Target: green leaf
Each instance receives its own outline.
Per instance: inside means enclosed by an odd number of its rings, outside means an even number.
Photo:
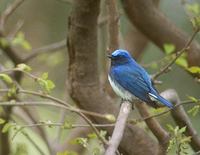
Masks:
[[[29,50],[28,51],[32,49],[32,48],[29,42],[25,40],[22,42],[22,46],[25,50]]]
[[[12,44],[14,45],[18,45],[27,50],[31,50],[32,48],[28,41],[26,40],[25,39],[24,33],[23,32],[19,32],[16,37],[12,40]]]
[[[69,121],[65,121],[62,127],[65,129],[72,129],[72,125]]]
[[[187,68],[188,66],[188,64],[186,58],[182,57],[180,57],[176,60],[176,64],[182,67]]]
[[[174,129],[172,125],[170,124],[165,125],[167,126],[168,130],[172,132],[173,130],[174,132]]]
[[[88,136],[88,138],[92,139],[96,139],[97,137],[98,136],[94,133],[90,133],[86,136]]]
[[[187,4],[186,7],[188,11],[196,15],[198,15],[200,12],[200,7],[198,3],[194,3],[192,4]]]
[[[0,119],[0,124],[4,124],[5,122],[5,120],[1,118]]]
[[[198,73],[199,75],[200,71],[200,67],[196,66],[192,66],[192,67],[187,68],[188,71],[194,74]]]
[[[115,122],[116,120],[115,116],[111,114],[106,114],[105,117],[106,119],[112,122]]]
[[[199,112],[200,106],[200,105],[196,105],[193,107],[189,110],[188,109],[188,113],[192,114],[192,116],[197,116],[195,115]]]
[[[192,96],[187,96],[189,99],[196,103],[198,102],[198,99]]]
[[[50,91],[55,88],[55,83],[54,85],[53,81],[49,80],[47,80],[47,90]]]
[[[5,124],[2,130],[2,134],[3,133],[9,132],[8,131],[12,126],[12,124],[8,122],[8,123]]]
[[[165,43],[163,47],[164,47],[164,50],[166,54],[170,54],[175,51],[175,46],[173,44],[169,43]]]
[[[158,63],[154,62],[152,63],[151,63],[150,67],[153,69],[157,69],[158,67]]]
[[[85,149],[88,145],[88,139],[86,138],[79,137],[71,141],[72,144],[77,144],[82,145]]]
[[[31,67],[23,63],[22,64],[18,64],[16,67],[17,69],[28,72],[31,71]]]
[[[105,130],[100,130],[100,136],[104,138],[106,137],[107,131]]]
[[[8,84],[12,84],[13,82],[12,78],[8,75],[6,74],[0,74],[0,79],[1,79],[7,83]]]
[[[180,130],[179,128],[179,133],[184,133],[186,130],[186,126],[182,127]]]
[[[48,72],[44,72],[46,73],[43,73],[41,77],[43,80],[47,80],[48,78]]]
[[[181,143],[185,143],[188,142],[186,143],[191,142],[191,138],[193,137],[189,136],[187,137],[185,137],[181,139]]]

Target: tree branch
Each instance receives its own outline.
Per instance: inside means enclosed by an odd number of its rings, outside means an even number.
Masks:
[[[182,49],[176,53],[176,57],[170,61],[167,65],[160,69],[160,71],[159,71],[154,75],[153,75],[152,79],[154,80],[164,73],[168,70],[169,70],[169,69],[176,61],[184,52],[188,51],[189,48],[192,42],[199,31],[200,30],[199,28],[195,30],[191,37]]]
[[[4,31],[4,27],[6,22],[10,15],[12,15],[12,13],[25,1],[23,0],[16,0],[12,2],[1,15],[0,20],[0,31],[3,32]]]
[[[27,62],[31,60],[41,54],[48,53],[52,52],[57,51],[66,47],[66,40],[61,40],[63,41],[56,42],[52,44],[47,45],[43,47],[38,47],[40,48],[34,49],[32,50],[30,55],[26,56],[23,60],[23,62]]]
[[[119,145],[123,136],[125,129],[127,120],[132,106],[130,102],[126,101],[124,101],[121,105],[120,111],[118,115],[117,121],[115,125],[115,127],[110,140],[108,146],[108,147],[105,152],[105,155],[115,155],[117,151]]]
[[[169,133],[166,131],[165,130],[155,118],[148,118],[150,119],[145,119],[145,121],[147,125],[159,142],[159,147],[158,154],[162,155],[165,154],[166,154],[166,152],[170,138]],[[140,115],[144,118],[149,117],[150,115],[149,111],[148,113],[148,107],[147,109],[146,103],[142,103],[138,102],[137,104],[136,102],[136,105],[139,111]]]
[[[116,104],[106,93],[104,93],[100,83],[97,62],[97,29],[98,25],[97,20],[99,13],[99,9],[100,1],[86,0],[85,1],[79,0],[75,0],[73,6],[71,15],[69,19],[69,26],[67,43],[69,56],[68,76],[68,81],[67,81],[69,93],[72,98],[77,104],[81,109],[85,109],[89,111],[94,111],[100,113],[104,112],[109,113],[116,115],[118,112],[118,108]],[[127,125],[124,134],[122,141],[119,148],[123,154],[133,154],[154,155],[157,147],[156,143],[142,130],[135,126]],[[93,118],[91,119],[100,124],[106,123],[104,119],[91,117]],[[107,130],[109,134],[112,134],[112,129],[103,128],[101,129]]]
[[[172,43],[176,46],[176,50],[179,51],[186,43],[188,39],[188,36],[174,25],[162,12],[155,7],[152,0],[121,0],[124,8],[124,10],[132,23],[144,34],[151,40],[160,48],[163,49],[163,45],[166,43]],[[200,56],[200,45],[196,42],[194,41],[191,45],[188,54],[188,59],[189,65],[193,65],[197,66],[200,65],[200,60],[199,62]]]

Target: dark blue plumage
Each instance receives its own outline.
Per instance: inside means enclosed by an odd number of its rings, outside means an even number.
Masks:
[[[111,85],[113,89],[116,93],[118,95],[123,99],[127,100],[131,100],[135,98],[136,97],[154,107],[156,107],[155,101],[158,101],[170,108],[172,108],[173,107],[171,103],[159,95],[155,88],[153,86],[150,78],[148,74],[131,56],[128,51],[120,49],[115,51],[109,57],[111,60],[111,66],[108,78]]]

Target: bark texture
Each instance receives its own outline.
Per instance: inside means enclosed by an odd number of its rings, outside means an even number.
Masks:
[[[84,109],[101,113],[111,113],[116,115],[118,113],[119,109],[115,103],[106,95],[101,88],[99,81],[98,69],[97,62],[97,20],[99,12],[99,6],[100,0],[86,0],[84,1],[80,0],[74,0],[72,12],[69,22],[68,46],[69,59],[68,74],[68,80],[69,92],[71,96],[78,106]],[[127,125],[122,141],[120,145],[120,151],[125,155],[131,154],[138,155],[144,154],[152,155],[156,154],[157,150],[157,144],[141,129],[135,126]],[[94,121],[98,123],[106,123],[105,120],[98,118],[93,118]],[[113,129],[107,128],[108,133],[111,134]]]

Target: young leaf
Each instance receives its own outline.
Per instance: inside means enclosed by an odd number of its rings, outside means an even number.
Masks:
[[[12,124],[8,122],[9,123],[6,123],[2,129],[2,133],[4,133],[8,132],[8,131],[12,126]]]
[[[200,7],[198,3],[194,3],[192,4],[187,4],[186,7],[188,11],[196,15],[198,15],[200,12]]]
[[[22,63],[23,64],[18,64],[16,67],[17,69],[28,72],[31,71],[31,67],[27,65]]]
[[[187,68],[188,66],[188,64],[186,58],[182,57],[180,57],[176,60],[176,64],[182,67]]]
[[[0,125],[5,123],[5,120],[1,118],[0,119]]]
[[[106,114],[105,117],[106,119],[112,122],[115,122],[116,120],[115,116],[111,114]]]
[[[9,75],[5,74],[0,74],[0,79],[1,79],[7,83],[8,84],[12,84],[13,82],[13,81]]]
[[[192,66],[192,67],[187,68],[188,71],[194,74],[199,73],[200,75],[200,67],[196,66]]]
[[[43,73],[41,77],[43,80],[47,80],[48,78],[48,72],[44,72],[46,73]]]
[[[79,137],[75,139],[72,141],[72,144],[77,144],[82,145],[85,149],[88,145],[88,139],[86,138]]]
[[[163,47],[164,47],[164,50],[166,54],[170,54],[175,51],[175,46],[173,44],[169,43],[165,43]]]
[[[198,99],[192,96],[187,96],[189,99],[196,103],[198,102]]]

